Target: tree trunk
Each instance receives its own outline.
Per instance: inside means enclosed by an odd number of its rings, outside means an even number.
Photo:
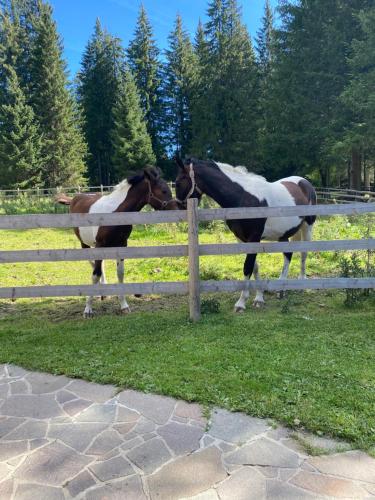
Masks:
[[[364,160],[364,166],[364,190],[370,191],[371,187],[371,182],[370,178],[371,168],[369,164]]]
[[[350,188],[356,190],[361,190],[361,183],[362,179],[361,172],[361,157],[360,153],[357,149],[353,149],[352,152],[351,173],[351,177]]]

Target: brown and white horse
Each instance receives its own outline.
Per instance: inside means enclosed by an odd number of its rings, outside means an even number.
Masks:
[[[304,205],[315,205],[317,200],[314,188],[309,181],[301,177],[295,176],[286,178],[270,183],[264,177],[248,172],[245,167],[235,167],[221,163],[191,159],[184,161],[177,159],[180,170],[176,182],[176,195],[180,206],[184,207],[188,198],[201,198],[203,193],[212,198],[223,208],[247,207],[274,207]],[[290,217],[273,217],[257,219],[237,220],[228,221],[228,226],[238,239],[244,242],[259,242],[263,240],[268,240],[284,242],[290,239],[310,241],[312,237],[312,229],[317,217],[313,216],[302,217],[292,216]],[[244,264],[244,279],[249,280],[254,272],[255,280],[259,280],[259,266],[256,261],[256,254],[248,254]],[[243,312],[246,307],[246,302],[249,296],[249,291],[244,289],[240,298],[235,305],[235,312]],[[284,253],[284,265],[280,278],[287,279],[292,253]],[[303,252],[301,256],[301,269],[300,278],[306,278],[306,263],[307,253]],[[257,290],[254,305],[258,307],[264,304],[263,292]]]
[[[95,194],[80,194],[72,198],[62,194],[55,199],[58,203],[70,206],[70,213],[98,213],[131,212],[139,211],[148,204],[157,210],[178,210],[178,206],[166,181],[161,178],[159,170],[153,167],[147,167],[142,171],[123,181],[117,185],[113,192],[107,195]],[[74,229],[75,233],[80,241],[82,248],[97,247],[112,247],[127,246],[127,242],[132,230],[131,224],[123,226],[81,227]],[[101,259],[92,263],[93,271],[92,284],[105,283],[104,271]],[[117,274],[119,283],[124,283],[124,260],[117,260]],[[92,307],[93,297],[87,297],[84,317],[91,317],[93,313]],[[125,296],[119,296],[121,312],[125,314],[129,313],[130,309]]]

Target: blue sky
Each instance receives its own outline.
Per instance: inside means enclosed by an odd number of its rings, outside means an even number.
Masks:
[[[121,38],[126,46],[132,37],[140,4],[140,0],[50,0],[54,10],[54,16],[58,24],[59,31],[63,38],[65,50],[65,54],[71,74],[75,74],[79,67],[82,53],[87,42],[92,33],[96,18],[99,17],[103,25],[113,34]],[[204,22],[208,0],[142,0],[153,26],[155,37],[160,48],[164,49],[167,44],[167,37],[173,25],[176,14],[180,12],[187,30],[194,35],[200,17]],[[250,34],[254,37],[259,26],[264,7],[264,0],[242,0],[244,20],[248,27]],[[272,4],[276,6],[278,0],[271,0]]]

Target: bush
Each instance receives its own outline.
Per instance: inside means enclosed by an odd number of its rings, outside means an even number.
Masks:
[[[366,264],[362,264],[359,255],[355,252],[348,256],[342,256],[339,262],[342,277],[347,278],[354,278],[375,277],[375,267],[372,261],[372,255],[369,250]],[[374,295],[374,289],[345,289],[346,298],[344,302],[347,307],[352,307],[372,295]]]

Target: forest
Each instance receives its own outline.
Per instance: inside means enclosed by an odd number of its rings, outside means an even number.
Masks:
[[[0,188],[55,187],[59,186],[113,184],[147,164],[159,165],[168,180],[175,177],[174,155],[192,156],[245,166],[271,180],[292,175],[304,175],[317,185],[372,189],[374,185],[375,119],[375,6],[373,0],[280,0],[276,10],[265,0],[264,13],[259,32],[250,34],[241,16],[241,4],[236,0],[209,0],[204,24],[197,19],[196,33],[192,36],[184,27],[184,21],[179,14],[170,30],[167,49],[161,52],[155,40],[152,25],[145,9],[141,5],[136,26],[127,27],[133,36],[127,47],[97,19],[81,59],[80,69],[76,75],[68,75],[61,37],[49,3],[43,0],[0,0]]]

